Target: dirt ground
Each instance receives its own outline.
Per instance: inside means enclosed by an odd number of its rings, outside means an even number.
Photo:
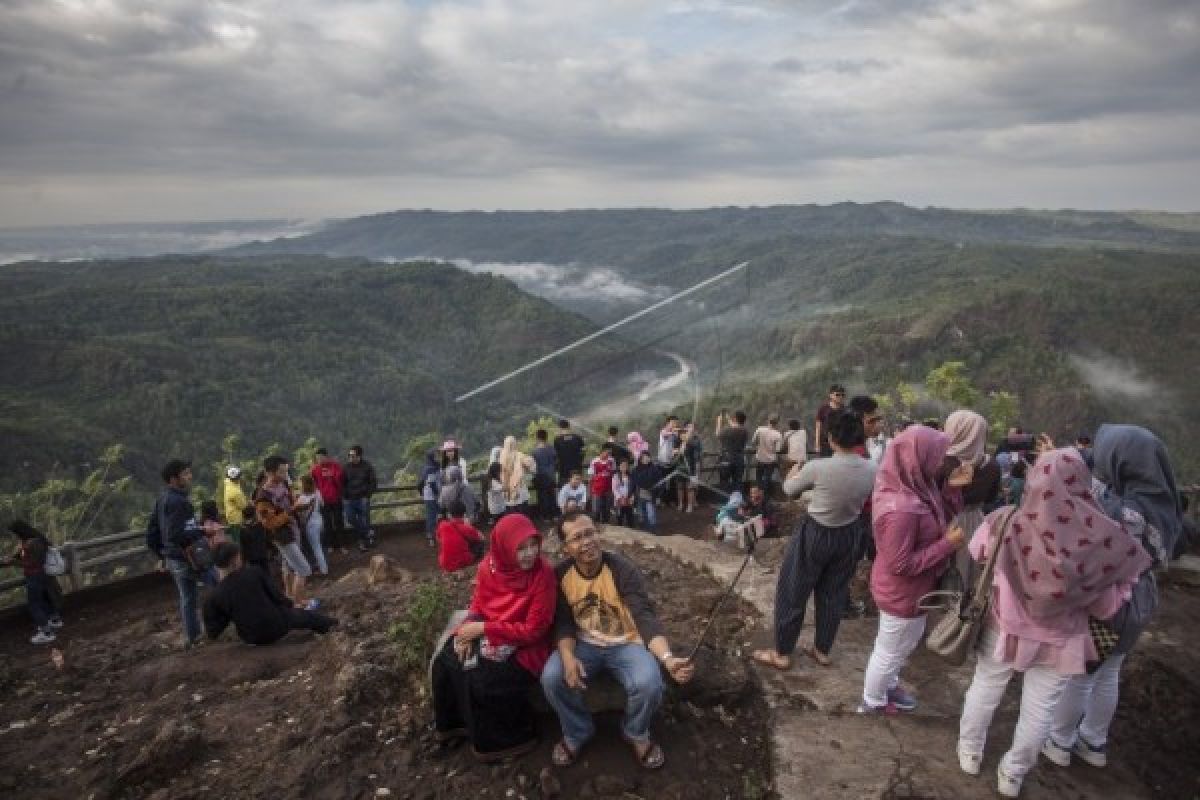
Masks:
[[[618,734],[618,713],[599,714],[599,733],[576,765],[563,771],[550,767],[549,751],[559,732],[552,713],[541,717],[541,747],[525,757],[491,767],[477,763],[466,748],[442,752],[433,744],[423,670],[407,672],[397,666],[396,647],[386,633],[422,581],[440,581],[462,607],[469,597],[470,584],[437,576],[433,555],[416,530],[383,530],[379,550],[414,572],[414,581],[367,587],[364,557],[355,553],[333,557],[334,578],[318,583],[314,591],[343,625],[327,638],[296,632],[274,646],[255,648],[228,638],[182,653],[173,586],[166,575],[72,601],[66,612],[67,626],[58,643],[66,663],[61,670],[51,664],[50,650],[28,645],[28,620],[8,616],[0,633],[0,689],[6,697],[0,716],[0,795],[27,798],[121,798],[266,797],[371,798],[548,797],[693,798],[770,798],[766,705],[742,654],[742,643],[762,623],[751,609],[734,601],[718,618],[712,643],[699,653],[700,674],[692,686],[671,689],[654,731],[667,756],[667,767],[654,773],[638,768]],[[692,641],[721,589],[712,579],[659,553],[633,548],[677,650]]]
[[[1164,800],[1200,799],[1200,648],[1195,637],[1200,613],[1200,589],[1161,580],[1162,600],[1156,617],[1123,668],[1120,702],[1110,737],[1108,769],[1095,770],[1077,763],[1065,771],[1042,766],[1028,778],[1026,793],[1068,798],[1160,798]],[[881,797],[951,798],[994,795],[989,787],[978,795],[964,793],[952,751],[948,757],[932,745],[935,740],[952,739],[957,730],[957,715],[969,673],[947,677],[944,665],[921,648],[905,674],[927,708],[928,717],[909,717],[887,722],[898,738],[927,736],[925,746],[910,744],[914,769],[898,775]],[[863,563],[852,583],[851,595],[866,605],[866,615],[843,622],[836,647],[864,655],[840,668],[859,675],[875,632],[876,612],[869,593],[869,564]],[[755,557],[767,568],[778,568],[789,535],[804,517],[800,506],[791,502],[777,504],[782,537],[760,541]],[[989,737],[989,754],[996,759],[1011,739],[1019,709],[1019,681],[1013,680]],[[785,681],[790,702],[802,705],[821,694],[819,672],[802,667]],[[697,514],[683,514],[671,507],[660,512],[663,532],[706,538],[707,530],[691,521]],[[858,697],[849,695],[832,710],[834,716],[851,713]],[[769,620],[755,635],[753,646],[770,646]],[[706,525],[715,513],[716,507],[704,511]],[[814,754],[821,750],[814,741]]]
[[[436,578],[433,554],[411,526],[385,532],[379,550],[414,572],[417,581],[368,588],[363,574],[366,558],[355,553],[332,557],[335,577],[314,590],[344,626],[327,638],[295,633],[278,645],[259,649],[225,640],[182,654],[172,585],[166,576],[155,576],[69,598],[62,670],[53,667],[48,649],[28,645],[28,619],[0,616],[0,764],[0,795],[27,798],[136,798],[260,797],[369,798],[547,797],[682,798],[773,798],[772,768],[812,776],[813,797],[870,756],[854,744],[889,740],[903,756],[892,779],[862,797],[942,799],[995,796],[989,781],[964,779],[951,752],[968,669],[950,677],[932,656],[919,651],[905,675],[926,710],[891,721],[855,718],[853,690],[829,689],[830,680],[808,664],[783,677],[748,666],[748,647],[769,643],[769,622],[744,603],[732,604],[719,617],[694,686],[672,691],[654,730],[669,759],[658,774],[638,769],[618,735],[616,713],[600,715],[598,736],[575,766],[565,770],[549,768],[549,750],[558,733],[553,715],[542,715],[540,749],[497,767],[479,765],[464,748],[440,752],[432,740],[423,677],[400,669],[386,628],[411,605],[416,583],[438,579],[462,606],[470,585]],[[1108,769],[1096,770],[1077,764],[1064,771],[1042,765],[1025,782],[1029,798],[1200,798],[1200,649],[1194,645],[1200,590],[1165,584],[1161,610],[1123,672],[1121,704],[1113,727]],[[678,652],[695,640],[721,587],[710,577],[659,552],[631,545]],[[866,617],[844,622],[837,646],[845,685],[858,683],[876,623],[870,608]],[[1018,714],[1019,684],[1015,680],[997,715],[988,746],[989,765],[1002,753]],[[662,507],[661,532],[705,538],[715,507],[689,514]],[[767,720],[781,721],[800,744],[796,762],[771,765]],[[777,567],[787,538],[763,541],[757,557],[766,567]],[[785,537],[802,513],[788,504],[780,512]],[[865,570],[856,578],[855,595],[867,598]]]

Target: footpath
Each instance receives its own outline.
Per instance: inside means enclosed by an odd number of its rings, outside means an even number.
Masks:
[[[921,702],[917,712],[893,718],[864,717],[854,713],[862,692],[863,676],[877,627],[877,617],[843,621],[833,653],[834,666],[823,668],[798,653],[790,670],[782,673],[756,664],[770,710],[769,726],[775,789],[780,797],[833,800],[867,798],[989,798],[995,795],[995,767],[1011,740],[1019,703],[1019,679],[1015,678],[992,726],[982,775],[974,778],[959,771],[955,749],[960,705],[973,671],[973,662],[955,669],[920,648],[901,678]],[[1025,781],[1022,797],[1031,800],[1070,798],[1134,798],[1194,796],[1174,794],[1167,786],[1149,786],[1133,767],[1147,745],[1140,730],[1130,730],[1119,715],[1110,749],[1110,765],[1101,771],[1078,763],[1064,769],[1043,762]],[[614,544],[635,544],[662,551],[709,574],[727,587],[742,566],[743,556],[712,543],[678,535],[657,536],[608,525],[603,536]],[[766,540],[757,560],[746,567],[735,592],[764,616],[764,629],[744,643],[746,659],[753,647],[769,646],[777,566],[784,542]],[[1192,656],[1180,640],[1155,628],[1146,637],[1133,661]],[[1174,778],[1195,788],[1199,768],[1194,760],[1174,763]],[[1180,597],[1167,593],[1164,606],[1185,602],[1190,613],[1197,610],[1196,596],[1187,593]]]

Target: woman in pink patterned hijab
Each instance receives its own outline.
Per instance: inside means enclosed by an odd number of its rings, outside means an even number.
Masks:
[[[987,516],[969,545],[975,560],[985,560],[996,535],[1003,535],[994,570],[991,611],[980,640],[975,676],[964,701],[958,750],[961,768],[972,775],[978,773],[990,720],[1014,671],[1024,672],[1021,709],[1012,746],[998,766],[998,789],[1003,796],[1017,797],[1023,777],[1035,763],[1052,725],[1054,709],[1070,676],[1083,673],[1087,662],[1097,660],[1088,619],[1107,620],[1117,612],[1151,558],[1123,526],[1109,517],[1092,498],[1090,471],[1074,447],[1044,452],[1031,468],[1020,508],[1006,507]]]

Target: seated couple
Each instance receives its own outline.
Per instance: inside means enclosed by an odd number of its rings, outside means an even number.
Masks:
[[[735,491],[731,493],[725,505],[719,510],[713,530],[717,541],[735,545],[740,550],[747,550],[748,543],[760,538],[777,536],[778,532],[773,509],[763,490],[757,486],[752,486],[744,500],[741,492]],[[748,535],[749,531],[753,533],[752,537]]]
[[[479,566],[475,593],[466,619],[435,659],[432,672],[436,731],[444,743],[469,737],[476,757],[489,762],[526,753],[537,745],[529,692],[538,680],[549,703],[557,713],[564,733],[551,754],[556,766],[571,765],[596,730],[584,699],[588,682],[607,670],[622,684],[627,698],[622,730],[640,764],[651,769],[663,766],[663,749],[650,739],[649,728],[663,696],[661,665],[676,682],[688,682],[695,671],[690,661],[674,656],[650,602],[637,566],[623,556],[600,549],[595,523],[583,512],[568,512],[556,526],[567,558],[553,570],[540,554],[542,537],[524,515],[509,515],[500,520],[492,533],[492,549]]]

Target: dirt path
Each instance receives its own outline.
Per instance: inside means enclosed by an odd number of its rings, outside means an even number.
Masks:
[[[994,765],[1010,741],[1018,710],[1019,682],[1014,680],[991,730],[983,775],[973,779],[959,771],[955,751],[958,717],[973,667],[949,668],[921,648],[903,676],[922,702],[918,713],[893,719],[863,718],[854,713],[877,623],[875,618],[845,620],[840,629],[832,668],[822,668],[803,658],[786,674],[758,667],[771,707],[775,783],[782,797],[861,798],[981,798],[994,797]],[[1121,705],[1112,732],[1109,768],[1100,771],[1078,764],[1065,770],[1042,763],[1026,780],[1022,797],[1032,800],[1059,798],[1191,798],[1200,796],[1200,654],[1194,646],[1195,619],[1200,618],[1200,591],[1167,585],[1159,615],[1123,671]],[[680,535],[655,537],[611,528],[607,536],[618,541],[647,541],[682,560],[705,568],[724,582],[732,578],[742,558],[701,539]],[[764,541],[758,558],[766,568],[750,567],[739,583],[738,594],[770,619],[776,570],[785,540]],[[772,644],[765,625],[745,645],[757,647]]]

